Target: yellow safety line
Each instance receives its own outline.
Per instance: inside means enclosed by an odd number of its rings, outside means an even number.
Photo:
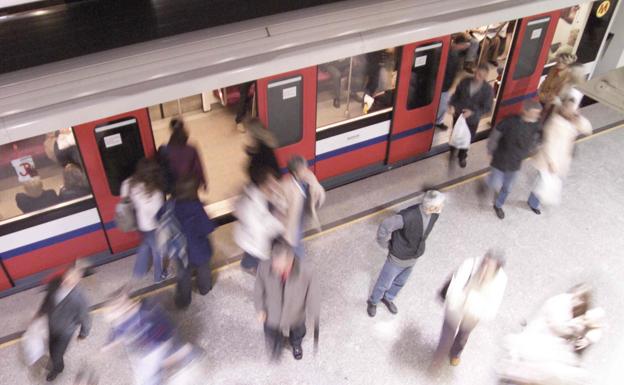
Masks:
[[[412,197],[374,212],[365,215],[333,227],[305,237],[304,240],[308,241],[327,234],[345,227],[392,210],[393,209],[419,197],[419,195]],[[483,172],[440,189],[443,191],[447,191],[481,178],[489,172],[485,171]],[[175,284],[175,282],[162,287],[146,292],[132,298],[138,300],[151,296],[172,288]],[[624,127],[624,124],[615,126],[579,139],[575,142],[580,143],[592,138],[597,137],[617,129]],[[240,263],[240,261],[234,261],[212,270],[212,275],[226,270]],[[21,340],[21,336],[0,344],[0,349],[8,347],[16,343]],[[108,307],[104,306],[91,311],[93,315],[103,311]]]

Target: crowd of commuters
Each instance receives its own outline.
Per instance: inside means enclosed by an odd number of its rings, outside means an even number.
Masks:
[[[243,122],[244,111],[240,121],[253,140],[247,151],[250,161],[246,168],[249,180],[235,206],[234,240],[243,252],[241,267],[256,278],[252,296],[258,320],[263,324],[267,350],[272,359],[279,360],[287,337],[294,359],[303,358],[302,341],[307,332],[306,324],[314,323],[314,338],[318,341],[321,297],[316,276],[305,256],[303,233],[307,221],[320,230],[317,211],[324,203],[325,191],[309,168],[305,158],[295,155],[288,160],[286,173],[282,175],[274,150],[278,143],[256,117]],[[140,159],[132,176],[123,182],[118,221],[133,222],[123,228],[138,230],[141,235],[133,276],[140,279],[153,267],[155,283],[168,279],[170,271],[176,270],[175,305],[185,309],[191,302],[193,274],[201,296],[212,289],[210,262],[213,252],[209,236],[216,228],[198,197],[198,189],[208,189],[208,184],[196,149],[189,142],[183,120],[173,118],[169,143],[159,148],[156,159]],[[570,68],[570,55],[564,53],[540,89],[539,100],[525,100],[521,114],[508,117],[493,127],[487,147],[492,157],[490,174],[481,187],[482,198],[490,189],[495,192],[493,207],[499,219],[505,218],[503,206],[525,158],[534,153],[535,184],[527,202],[533,212],[540,214],[540,203],[554,202],[552,178],[564,179],[569,169],[575,137],[592,132],[588,121],[579,115],[575,71]],[[106,350],[114,343],[123,342],[128,349],[138,384],[162,384],[165,378],[200,355],[200,349],[182,341],[167,313],[152,301],[130,299],[128,285],[112,295],[105,313],[113,329]],[[445,361],[456,367],[471,333],[479,323],[493,320],[501,303],[507,282],[503,252],[490,250],[482,258],[468,258],[450,276],[439,292],[446,311],[432,367],[438,367]],[[369,317],[376,317],[378,304],[382,302],[391,314],[399,313],[395,301],[417,262],[426,252],[426,242],[443,210],[446,198],[442,192],[429,190],[424,193],[422,201],[384,219],[377,230],[376,239],[388,254],[366,303]],[[551,343],[552,360],[564,353],[581,351],[598,339],[602,312],[590,310],[590,288],[578,285],[571,292],[548,301],[543,310],[519,335],[510,336],[506,342],[510,355],[500,371],[508,381],[522,383],[516,376],[518,356],[526,357],[537,367],[544,362],[534,355],[541,343]],[[52,282],[36,318],[47,317],[51,363],[48,380],[53,381],[64,368],[63,355],[75,330],[80,327],[79,338],[86,338],[90,329],[90,317],[87,304],[77,285],[84,273],[84,269],[73,267]],[[483,64],[476,67],[475,75],[461,80],[451,96],[450,85],[444,87],[438,118],[448,112],[456,120],[462,114],[473,138],[481,116],[492,108],[493,90],[485,79],[490,68]],[[63,195],[69,199],[81,195],[81,167],[71,161],[71,154],[57,154],[65,161]],[[470,49],[470,40],[458,36],[451,47],[449,67],[459,67],[458,58]],[[465,168],[468,148],[461,148],[458,155],[460,166]],[[564,372],[566,363],[559,363]]]

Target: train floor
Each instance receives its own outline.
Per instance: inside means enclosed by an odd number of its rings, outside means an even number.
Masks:
[[[520,330],[522,320],[529,318],[546,299],[583,280],[595,287],[595,303],[607,310],[604,337],[584,355],[584,364],[594,376],[594,384],[620,384],[621,374],[618,365],[624,352],[624,330],[616,326],[624,322],[624,288],[620,279],[624,273],[622,226],[624,219],[624,175],[620,169],[624,159],[624,129],[616,126],[579,142],[570,175],[564,184],[562,205],[546,209],[537,217],[525,205],[532,182],[532,169],[526,162],[505,207],[507,217],[502,221],[495,216],[489,201],[481,201],[475,191],[488,163],[483,140],[471,147],[467,169],[450,168],[445,153],[331,190],[325,207],[320,213],[325,230],[308,236],[305,243],[306,255],[320,279],[322,306],[319,354],[313,355],[311,332],[304,340],[304,360],[295,362],[287,350],[279,364],[268,364],[264,351],[262,328],[255,318],[252,300],[253,278],[231,263],[240,252],[231,241],[231,225],[222,226],[214,236],[216,275],[213,291],[203,297],[195,294],[191,307],[185,311],[173,311],[171,284],[151,288],[149,277],[137,284],[144,295],[160,297],[177,322],[182,336],[207,350],[190,384],[409,384],[497,384],[495,369],[501,356],[503,336]],[[426,371],[441,328],[443,311],[436,294],[450,273],[467,257],[477,257],[493,246],[506,250],[509,282],[498,316],[491,323],[479,325],[470,337],[460,365],[430,377]],[[448,203],[427,242],[427,249],[396,301],[399,311],[394,317],[380,305],[376,319],[366,315],[366,300],[387,254],[375,244],[375,232],[383,217],[417,201],[424,186],[444,185]],[[87,340],[72,342],[66,355],[66,370],[55,382],[70,385],[79,369],[90,368],[100,376],[100,384],[132,384],[131,366],[121,346],[106,353],[99,352],[107,337],[108,327],[101,308],[93,311],[93,333]],[[42,299],[42,289],[33,289],[0,300],[0,320],[3,336],[23,330]],[[134,256],[102,266],[82,284],[92,304],[100,303],[130,276]],[[27,370],[20,362],[19,341],[13,337],[0,343],[0,384],[44,384],[45,373]],[[583,110],[597,129],[619,121],[624,117],[596,104]]]

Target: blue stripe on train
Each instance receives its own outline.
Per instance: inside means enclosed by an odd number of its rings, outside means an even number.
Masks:
[[[321,154],[317,155],[316,160],[319,161],[325,160],[329,158],[337,156],[350,152],[358,150],[362,148],[386,141],[388,137],[388,133],[380,136],[364,141],[334,150]]]
[[[426,131],[434,127],[433,123],[429,123],[424,125],[420,126],[392,135],[391,139],[392,141],[402,139],[409,136]]]
[[[94,232],[102,229],[101,223],[98,223],[87,226],[39,241],[7,251],[0,253],[0,259],[4,260],[33,251],[38,249],[56,244]]]
[[[537,96],[538,92],[537,91],[527,94],[511,98],[504,100],[501,101],[501,106],[507,106],[515,104],[523,101],[527,99],[531,99]]]

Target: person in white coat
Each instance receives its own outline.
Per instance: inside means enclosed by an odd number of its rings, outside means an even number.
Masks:
[[[235,215],[237,219],[234,231],[234,240],[244,253],[241,263],[241,267],[254,275],[260,261],[270,259],[273,241],[284,233],[284,225],[275,215],[282,207],[278,183],[273,172],[267,167],[261,165],[249,167],[251,183],[246,186],[235,208]]]
[[[492,320],[497,313],[507,284],[507,276],[503,270],[504,260],[500,252],[489,251],[482,259],[470,258],[464,261],[459,268],[453,275],[445,291],[445,317],[439,342],[434,359],[435,364],[442,362],[445,356],[449,357],[451,365],[456,366],[460,363],[460,357],[470,334],[479,322]]]
[[[160,167],[156,161],[143,158],[138,163],[134,174],[123,182],[121,188],[121,197],[130,199],[134,207],[138,229],[143,239],[137,251],[137,256],[133,273],[134,277],[142,277],[149,271],[151,263],[154,268],[154,282],[160,282],[166,278],[166,273],[163,264],[162,255],[156,244],[157,213],[164,203],[164,182]]]
[[[577,111],[577,101],[573,98],[569,97],[562,100],[561,106],[557,107],[545,123],[542,143],[533,161],[533,165],[540,172],[535,189],[531,193],[528,199],[528,205],[535,214],[541,214],[540,205],[540,191],[544,190],[543,184],[546,176],[553,176],[562,180],[567,176],[570,168],[576,138],[580,135],[588,135],[592,133],[591,123]]]

